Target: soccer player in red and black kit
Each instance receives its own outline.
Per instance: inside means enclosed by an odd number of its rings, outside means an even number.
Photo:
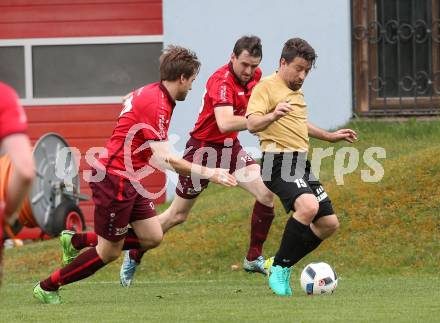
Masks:
[[[140,173],[150,164],[158,165],[175,171],[184,176],[195,174],[208,180],[226,186],[236,186],[236,179],[225,170],[203,167],[172,155],[167,141],[169,124],[176,101],[184,100],[199,70],[200,64],[195,53],[184,48],[170,45],[160,57],[160,82],[147,85],[137,90],[126,100],[115,129],[107,144],[108,156],[101,159],[90,185],[92,189],[95,206],[94,221],[96,234],[81,234],[77,235],[65,233],[61,236],[63,250],[71,251],[71,257],[62,257],[66,266],[53,272],[48,278],[39,282],[34,288],[33,295],[43,303],[60,304],[61,299],[58,293],[59,287],[88,277],[107,264],[119,257],[122,249],[149,249],[159,245],[163,235],[161,226],[154,210],[154,203],[139,190]],[[86,246],[93,246],[78,256],[76,251]],[[132,160],[127,164],[127,158]]]
[[[261,78],[261,71],[258,67],[262,58],[262,49],[261,40],[255,36],[244,36],[236,41],[229,63],[221,67],[208,79],[200,113],[194,128],[190,133],[183,158],[188,161],[204,165],[208,165],[227,169],[237,180],[238,185],[255,196],[256,200],[252,213],[250,246],[247,254],[243,262],[244,271],[266,273],[264,266],[265,260],[262,255],[262,248],[268,234],[274,216],[273,201],[273,195],[265,186],[260,176],[260,167],[245,151],[237,138],[238,132],[247,129],[245,115],[249,98],[253,88]],[[163,232],[167,232],[171,228],[185,221],[198,196],[208,185],[208,181],[204,179],[199,180],[184,176],[180,176],[175,198],[169,208],[158,216]],[[130,287],[137,266],[140,262],[145,250],[133,250],[125,253],[120,275],[121,286]]]
[[[26,133],[27,129],[27,122],[25,113],[18,101],[18,97],[15,91],[10,87],[0,81],[0,155],[8,155],[11,161],[11,171],[8,183],[4,183],[4,179],[0,177],[0,185],[6,187],[5,192],[4,200],[0,200],[0,283],[1,285],[2,270],[3,229],[5,222],[12,220],[16,214],[29,190],[35,174],[35,169],[31,145]]]

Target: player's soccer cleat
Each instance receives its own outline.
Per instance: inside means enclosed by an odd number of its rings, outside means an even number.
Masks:
[[[291,268],[287,268],[290,270],[287,271],[286,284],[286,293],[288,296],[292,296],[293,294],[290,284],[291,272]]]
[[[62,262],[63,266],[65,266],[69,264],[78,256],[79,252],[79,251],[74,248],[71,242],[72,237],[76,233],[73,231],[67,230],[63,230],[65,231],[62,231],[60,237],[60,241],[62,252]]]
[[[58,292],[59,291],[46,291],[41,288],[40,283],[37,283],[34,288],[33,291],[33,297],[40,301],[41,303],[48,304],[62,304],[62,300]]]
[[[271,267],[269,278],[269,286],[276,295],[283,296],[292,296],[292,291],[290,287],[290,272],[291,268],[287,267],[282,267],[277,265]]]
[[[130,287],[133,281],[134,276],[136,269],[139,264],[135,260],[131,259],[129,255],[129,250],[125,251],[123,262],[121,266],[120,273],[120,282],[121,286],[126,287]]]
[[[259,256],[258,258],[252,261],[248,261],[245,256],[243,263],[243,269],[247,272],[251,273],[255,272],[256,273],[260,273],[264,275],[267,275],[267,271],[265,267],[265,263],[266,261],[263,256]]]

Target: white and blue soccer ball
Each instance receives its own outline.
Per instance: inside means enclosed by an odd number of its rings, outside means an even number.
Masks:
[[[306,266],[302,272],[300,279],[302,289],[309,295],[332,294],[335,290],[337,286],[338,282],[338,278],[336,273],[330,265],[326,263],[322,262],[316,263],[311,263]]]

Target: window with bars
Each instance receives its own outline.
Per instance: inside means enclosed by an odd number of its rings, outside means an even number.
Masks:
[[[416,114],[440,114],[440,0],[352,0],[352,33],[353,49],[354,107],[355,113],[364,114],[393,114],[397,115]]]

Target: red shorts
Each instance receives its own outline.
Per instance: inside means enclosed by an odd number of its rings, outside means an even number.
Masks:
[[[238,140],[233,141],[232,146],[227,147],[222,144],[213,143],[201,141],[191,137],[186,145],[185,152],[183,158],[189,162],[213,168],[218,168],[229,169],[229,173],[233,174],[236,170],[241,169],[250,165],[256,164],[255,160],[245,151]],[[176,190],[177,195],[185,199],[191,199],[195,198],[208,186],[209,182],[207,179],[202,179],[195,176],[179,176],[179,181]]]
[[[128,228],[129,223],[139,220],[147,219],[156,216],[153,202],[139,194],[128,179],[112,174],[107,172],[105,178],[100,182],[95,183],[91,181],[90,185],[93,195],[93,200],[95,204],[94,219],[94,230],[100,236],[110,241],[119,241],[125,238]]]

